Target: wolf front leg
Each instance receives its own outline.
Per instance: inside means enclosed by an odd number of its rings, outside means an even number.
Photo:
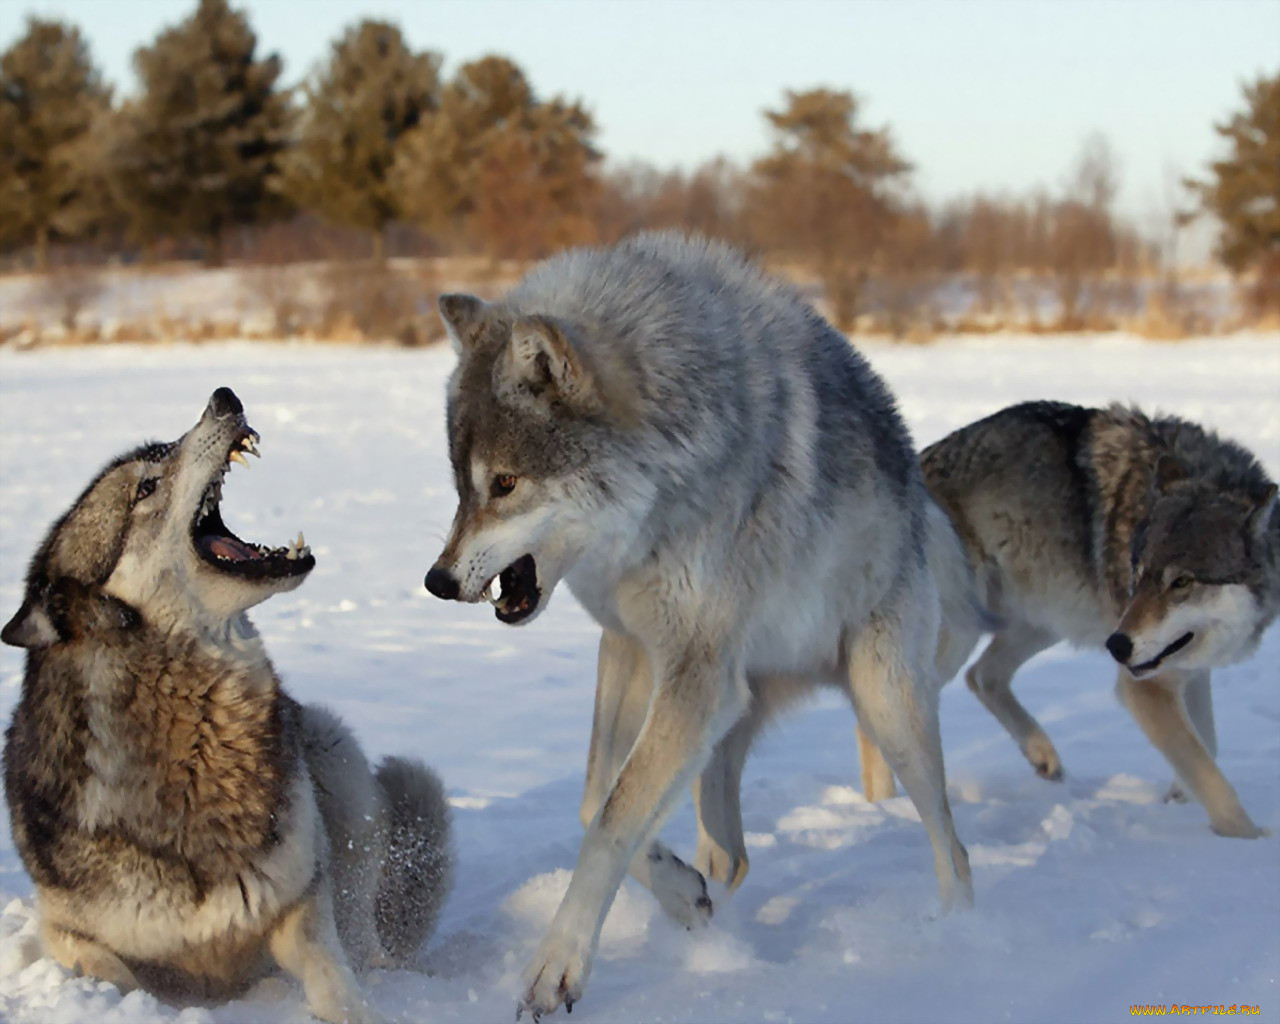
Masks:
[[[268,938],[270,952],[280,967],[302,984],[309,1011],[316,1017],[331,1024],[377,1024],[378,1016],[363,1000],[338,936],[327,882],[322,880],[319,890],[306,896],[281,916]]]
[[[811,677],[771,674],[748,677],[751,698],[749,707],[716,745],[708,763],[692,786],[698,823],[698,844],[694,864],[700,872],[734,890],[744,881],[749,869],[741,813],[740,792],[743,769],[753,743],[766,724],[796,702],[811,693],[815,685]]]
[[[41,926],[41,938],[44,952],[64,967],[80,974],[115,985],[123,994],[140,987],[139,982],[132,971],[115,953],[92,938],[70,928],[63,927],[55,922],[47,920]]]
[[[740,793],[742,773],[751,744],[764,722],[764,717],[754,700],[752,706],[716,745],[709,762],[692,785],[698,828],[698,842],[694,862],[698,871],[734,890],[743,882],[749,869],[741,816]]]
[[[745,679],[738,667],[725,664],[719,649],[704,642],[684,645],[668,663],[656,665],[654,693],[638,737],[584,837],[569,888],[528,971],[521,1009],[530,1010],[535,1019],[564,1005],[568,1008],[582,996],[605,916],[636,853],[661,822],[679,791],[702,767],[714,743],[742,713],[748,698]]]
[[[1117,692],[1150,741],[1166,758],[1177,774],[1208,812],[1213,831],[1222,836],[1241,838],[1258,838],[1269,834],[1253,822],[1241,804],[1234,788],[1218,767],[1210,751],[1189,717],[1181,692],[1184,680],[1172,674],[1137,680],[1121,668],[1117,683]]]
[[[1189,675],[1182,691],[1183,702],[1190,720],[1211,758],[1216,760],[1217,752],[1216,730],[1212,702],[1210,675],[1209,671],[1199,671]],[[1165,802],[1187,803],[1190,799],[1185,783],[1176,777],[1163,798]]]
[[[602,635],[599,650],[593,729],[580,814],[584,828],[590,827],[638,736],[646,718],[653,693],[652,675],[645,652],[635,640],[606,629]],[[712,906],[703,875],[683,861],[661,842],[653,838],[636,853],[629,868],[631,876],[651,891],[669,917],[690,930],[703,925],[711,918]]]

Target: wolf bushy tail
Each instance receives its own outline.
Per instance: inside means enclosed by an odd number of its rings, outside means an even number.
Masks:
[[[411,959],[431,932],[450,885],[452,869],[449,808],[440,779],[420,762],[390,756],[378,766],[374,776],[386,799],[387,815],[386,857],[375,901],[375,920],[379,936],[386,951],[398,959]]]
[[[927,562],[938,589],[941,606],[941,621],[935,662],[939,686],[949,681],[962,667],[983,633],[997,628],[999,622],[986,610],[975,574],[964,547],[949,516],[934,500],[929,499],[927,513]]]

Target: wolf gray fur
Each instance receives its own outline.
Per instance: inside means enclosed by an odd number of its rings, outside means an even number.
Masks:
[[[1254,837],[1264,834],[1251,820],[1217,765],[1210,670],[1248,657],[1280,609],[1280,524],[1275,485],[1247,450],[1177,416],[1155,417],[1116,404],[1099,410],[1050,401],[1015,405],[951,434],[922,453],[927,483],[965,545],[985,607],[1003,624],[966,677],[970,688],[1011,734],[1038,774],[1053,781],[1063,776],[1059,755],[1042,728],[1011,693],[1012,676],[1027,659],[1062,639],[1083,647],[1106,647],[1120,665],[1116,692],[1152,742],[1207,810],[1213,830],[1225,836]],[[955,647],[972,649],[978,633],[962,626]]]
[[[385,964],[416,949],[432,925],[448,876],[447,809],[438,781],[419,764],[392,759],[372,774],[351,732],[329,711],[296,703],[283,691],[246,609],[301,584],[316,562],[300,539],[286,549],[247,543],[228,531],[219,513],[223,478],[230,464],[258,451],[238,398],[226,388],[215,392],[199,422],[176,443],[143,445],[110,463],[51,529],[30,564],[23,604],[1,633],[5,642],[28,649],[22,695],[7,733],[4,778],[14,843],[36,887],[45,952],[67,967],[129,989],[139,985],[179,997],[225,998],[255,979],[269,955],[302,983],[311,1013],[327,1021],[370,1021],[350,966]]]
[[[928,567],[928,503],[916,454],[889,392],[857,352],[789,287],[769,278],[726,246],[671,234],[646,234],[609,248],[571,250],[542,263],[497,304],[461,295],[442,296],[440,312],[460,357],[448,386],[448,436],[459,502],[449,538],[425,583],[435,596],[473,602],[489,597],[503,623],[532,622],[562,579],[602,627],[593,731],[581,816],[587,829],[569,889],[528,973],[522,1004],[537,1016],[580,999],[606,912],[627,870],[651,888],[668,913],[690,926],[710,916],[704,873],[735,886],[747,865],[737,805],[738,775],[752,739],[770,716],[817,685],[832,684],[851,696],[861,725],[917,806],[931,842],[943,905],[971,901],[970,873],[945,794],[934,668],[940,601]],[[682,786],[692,783],[700,815],[698,868],[684,864],[654,837]]]

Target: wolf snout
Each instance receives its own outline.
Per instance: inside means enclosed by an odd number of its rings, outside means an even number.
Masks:
[[[1125,633],[1115,632],[1107,639],[1105,646],[1117,662],[1123,665],[1127,664],[1133,652],[1133,642]]]
[[[243,414],[243,406],[240,400],[230,388],[220,386],[210,397],[209,408],[216,418],[239,415]]]
[[[460,591],[460,584],[450,571],[439,566],[434,566],[427,573],[424,582],[425,588],[434,596],[443,600],[458,600]]]

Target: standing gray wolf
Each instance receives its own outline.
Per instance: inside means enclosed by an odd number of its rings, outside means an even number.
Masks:
[[[945,791],[933,667],[940,603],[926,560],[926,491],[911,441],[887,390],[850,344],[795,294],[720,244],[650,233],[609,248],[571,250],[542,263],[496,305],[463,295],[442,296],[440,312],[460,357],[448,386],[448,435],[459,505],[446,546],[425,580],[428,590],[443,599],[491,600],[502,623],[532,622],[562,579],[602,627],[594,724],[582,812],[586,832],[569,889],[529,971],[522,1005],[537,1016],[580,999],[607,909],[627,871],[652,889],[666,911],[690,926],[711,913],[702,871],[733,885],[747,868],[737,804],[737,776],[751,740],[770,714],[819,683],[836,684],[851,695],[858,717],[913,800],[929,835],[944,906],[972,900],[967,854],[956,835]],[[701,823],[697,871],[653,838],[685,783],[692,783]]]
[[[327,1022],[371,1020],[348,964],[377,965],[413,954],[430,929],[447,887],[447,809],[438,779],[419,763],[389,758],[372,774],[352,734],[324,708],[300,705],[285,694],[245,609],[301,584],[316,562],[302,540],[274,549],[239,540],[220,515],[221,485],[230,464],[258,451],[238,398],[226,388],[216,390],[199,422],[176,443],[143,445],[110,463],[50,531],[31,563],[22,607],[2,631],[3,642],[29,649],[23,691],[7,735],[3,772],[14,842],[36,886],[44,951],[66,967],[130,989],[140,985],[174,995],[222,999],[254,980],[266,953],[302,983],[311,1012]]]
[[[1062,639],[1083,647],[1106,647],[1120,665],[1117,692],[1154,746],[1169,760],[1181,782],[1207,809],[1214,832],[1230,837],[1262,836],[1218,767],[1209,672],[1249,656],[1280,609],[1280,524],[1275,485],[1248,451],[1180,418],[1152,417],[1124,406],[1090,409],[1049,401],[1013,406],[955,432],[924,451],[922,462],[929,488],[951,518],[971,560],[982,602],[1003,625],[967,675],[968,685],[1013,737],[1040,776],[1061,779],[1060,757],[1041,727],[1011,693],[1011,678],[1024,661]],[[960,645],[960,663],[978,638],[972,632]]]

